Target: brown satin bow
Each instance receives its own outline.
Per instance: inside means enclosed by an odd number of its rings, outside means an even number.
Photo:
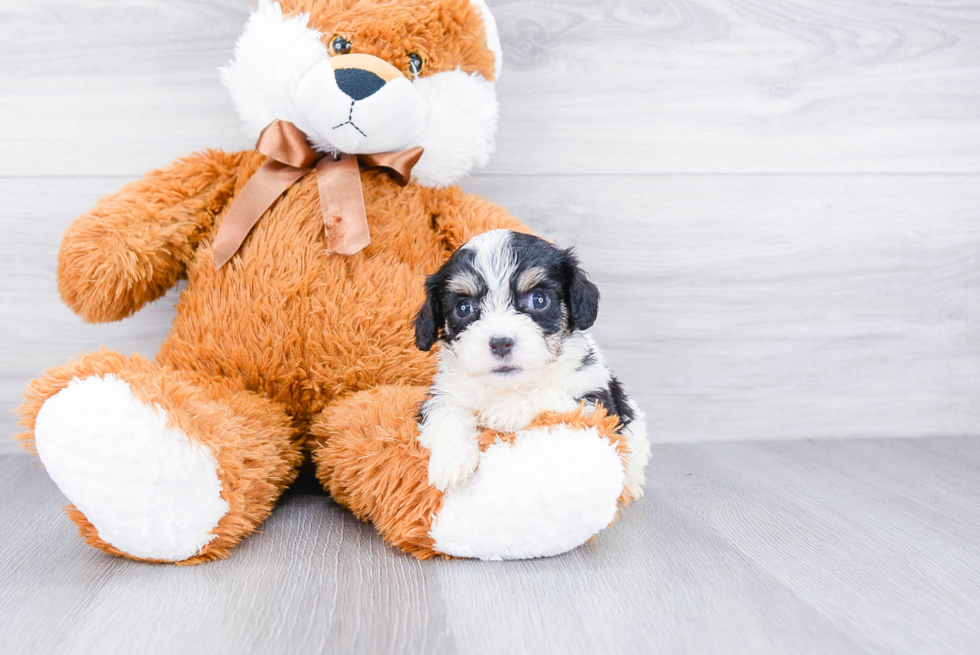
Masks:
[[[328,242],[327,251],[351,256],[370,244],[370,238],[358,164],[373,168],[382,168],[401,186],[407,185],[413,167],[421,156],[423,148],[418,146],[402,151],[365,155],[343,154],[336,158],[316,152],[309,146],[306,135],[290,122],[276,120],[262,130],[255,149],[269,157],[254,173],[230,207],[214,239],[213,250],[216,268],[220,268],[234,256],[255,224],[288,188],[315,166],[321,211]]]

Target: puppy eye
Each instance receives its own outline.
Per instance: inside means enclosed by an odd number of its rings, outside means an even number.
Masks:
[[[416,76],[420,74],[424,66],[424,62],[422,58],[418,53],[411,52],[407,55],[409,62],[409,70],[412,75]]]
[[[457,318],[464,319],[470,316],[474,310],[471,302],[469,299],[460,299],[454,307],[454,313]]]
[[[350,53],[352,49],[352,43],[342,36],[336,35],[330,40],[330,50],[335,54],[341,55]]]
[[[544,293],[540,291],[536,291],[531,293],[528,299],[528,304],[531,310],[541,311],[548,308],[550,304],[550,298]]]

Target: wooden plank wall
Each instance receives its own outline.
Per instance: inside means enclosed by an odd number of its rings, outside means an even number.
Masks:
[[[510,208],[536,229],[578,249],[605,296],[596,333],[616,369],[648,410],[655,441],[962,435],[980,435],[980,6],[920,0],[854,3],[837,0],[561,0],[491,0],[504,44],[505,70],[498,87],[503,109],[496,156],[466,187]],[[182,154],[205,147],[249,148],[216,72],[228,58],[249,9],[248,0],[38,0],[0,5],[0,377],[0,408],[12,408],[29,378],[74,354],[104,346],[152,354],[169,328],[176,291],[122,324],[85,326],[59,302],[54,283],[55,255],[62,230],[101,195]],[[5,414],[0,433],[14,434],[14,419]],[[0,453],[16,449],[4,437]]]

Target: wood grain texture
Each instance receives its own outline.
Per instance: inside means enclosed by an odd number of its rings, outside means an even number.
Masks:
[[[147,565],[112,558],[85,546],[58,510],[64,499],[31,458],[0,456],[0,522],[8,528],[0,537],[0,637],[5,652],[276,653],[679,653],[972,653],[980,636],[980,440],[963,438],[663,445],[655,447],[649,492],[619,523],[582,548],[556,558],[518,562],[416,561],[384,545],[374,531],[320,495],[288,495],[259,534],[247,539],[228,560],[190,568]]]
[[[611,363],[649,413],[652,439],[658,442],[864,436],[980,435],[980,331],[976,330],[980,301],[980,182],[972,176],[928,177],[635,176],[595,180],[564,176],[484,177],[471,180],[466,187],[507,205],[534,228],[566,245],[575,244],[604,297],[594,331]],[[169,329],[179,288],[121,324],[85,325],[66,308],[55,293],[54,265],[60,233],[73,217],[124,181],[116,177],[79,180],[43,179],[0,180],[0,196],[7,198],[9,229],[0,246],[0,294],[7,310],[0,314],[0,362],[0,405],[13,408],[27,380],[68,357],[104,346],[129,354],[133,349],[151,356]],[[6,416],[5,433],[14,433],[13,416]],[[10,440],[2,440],[0,452],[16,449]]]
[[[864,3],[817,0],[618,0],[562,0],[498,0],[492,3],[500,25],[506,68],[498,89],[503,110],[498,152],[487,172],[504,174],[547,173],[890,172],[980,172],[980,14],[973,5],[929,0]],[[146,0],[121,4],[90,0],[37,0],[0,5],[0,130],[0,175],[139,175],[188,152],[207,147],[247,148],[216,69],[228,61],[251,0]]]

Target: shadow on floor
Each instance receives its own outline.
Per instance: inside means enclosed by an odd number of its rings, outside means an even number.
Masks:
[[[315,475],[315,466],[308,457],[303,463],[296,481],[284,492],[284,496],[326,496],[327,494],[318,480]]]

